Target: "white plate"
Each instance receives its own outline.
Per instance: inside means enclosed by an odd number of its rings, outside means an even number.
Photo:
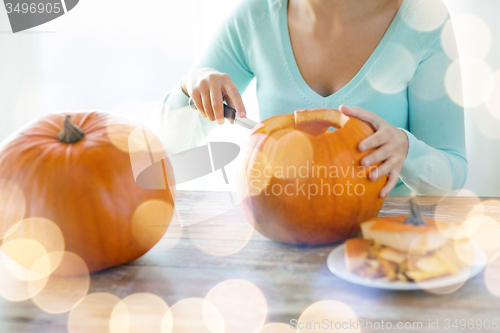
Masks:
[[[349,272],[346,268],[344,260],[344,254],[345,242],[332,250],[327,259],[327,265],[330,271],[342,279],[352,283],[369,287],[384,289],[403,290],[435,289],[460,284],[480,273],[484,267],[484,264],[478,264],[462,270],[457,274],[428,280],[419,283],[411,282],[403,282],[399,281],[395,282],[386,282],[364,278],[356,274]],[[476,263],[484,263],[484,253],[476,251],[474,261]]]

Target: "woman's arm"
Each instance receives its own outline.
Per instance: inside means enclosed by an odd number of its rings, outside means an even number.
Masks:
[[[170,155],[194,147],[206,137],[216,124],[213,120],[218,119],[221,123],[222,106],[220,102],[224,99],[241,113],[244,109],[240,94],[246,89],[253,77],[247,59],[245,47],[249,38],[249,30],[246,26],[251,23],[247,12],[245,16],[246,6],[240,5],[222,25],[201,59],[174,89],[169,91],[152,116],[150,124],[151,129],[155,132],[165,145]],[[193,98],[201,112],[192,110],[188,105],[189,98],[188,94],[193,94]],[[182,90],[183,85],[186,91]]]
[[[417,68],[417,70],[409,84],[408,90],[409,112],[409,131],[405,130],[409,143],[408,154],[402,167],[400,178],[410,188],[420,194],[433,195],[443,195],[462,188],[466,180],[468,170],[465,144],[464,109],[451,100],[446,90],[445,79],[447,71],[452,62],[443,51],[440,38],[429,49]]]

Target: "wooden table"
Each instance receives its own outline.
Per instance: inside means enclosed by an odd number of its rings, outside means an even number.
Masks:
[[[247,224],[238,206],[229,207],[219,202],[227,202],[228,192],[181,192],[177,194],[176,207],[178,212],[165,236],[150,252],[132,263],[91,275],[90,293],[99,292],[110,292],[121,298],[140,292],[155,293],[171,306],[181,300],[193,297],[203,298],[216,284],[229,279],[244,279],[253,283],[263,292],[268,304],[266,323],[277,322],[289,323],[293,319],[298,319],[302,312],[313,303],[323,300],[338,300],[349,306],[359,318],[375,322],[422,322],[424,329],[394,329],[390,332],[426,332],[428,321],[439,320],[440,332],[496,332],[500,330],[443,328],[446,318],[452,322],[456,319],[491,320],[496,319],[500,323],[500,298],[489,292],[485,285],[483,273],[466,282],[460,289],[448,295],[437,295],[422,291],[394,291],[374,289],[351,284],[331,274],[326,265],[327,256],[339,243],[324,246],[310,247],[290,246],[271,241],[255,232],[241,250],[229,256],[213,256],[199,248],[224,250],[224,245],[236,241],[244,241]],[[0,300],[0,332],[66,332],[68,314],[53,315],[42,312],[31,301],[11,302]],[[458,221],[463,220],[476,201],[465,197],[448,198],[440,207],[438,218]],[[406,214],[408,210],[407,197],[388,197],[380,215],[395,215]],[[435,206],[441,199],[433,197],[420,197],[425,216],[433,216]],[[361,332],[384,332],[380,329],[362,328]]]

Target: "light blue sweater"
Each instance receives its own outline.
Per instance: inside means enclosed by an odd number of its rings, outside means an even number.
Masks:
[[[422,32],[417,0],[404,0],[399,10],[379,44],[362,68],[348,84],[330,96],[322,97],[310,88],[301,75],[294,57],[288,32],[287,9],[287,0],[282,0],[281,4],[276,0],[244,0],[222,26],[204,55],[196,67],[209,67],[229,75],[241,93],[246,89],[252,79],[256,77],[256,90],[261,120],[277,115],[291,113],[295,110],[317,108],[337,108],[342,104],[361,107],[378,115],[396,127],[404,130],[409,140],[409,150],[397,185],[391,194],[408,194],[411,188],[420,194],[439,195],[459,189],[464,185],[467,174],[463,109],[451,100],[445,90],[445,73],[451,62],[441,47],[441,31],[444,24],[431,31]],[[206,134],[217,125],[197,115],[196,120],[201,126],[184,123],[172,112],[188,105],[188,98],[182,91],[179,85],[168,93],[154,119],[155,131],[162,137],[165,132],[180,136],[190,132],[192,136],[191,146],[196,146],[196,130]]]

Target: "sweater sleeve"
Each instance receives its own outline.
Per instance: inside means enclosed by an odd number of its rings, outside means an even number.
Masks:
[[[191,109],[188,105],[189,98],[182,90],[180,83],[174,88],[169,91],[152,115],[150,123],[151,128],[164,144],[169,154],[174,154],[195,147],[204,140],[211,130],[215,128],[216,123],[202,117],[199,112]],[[250,29],[246,26],[250,25],[249,16],[245,11],[244,6],[240,5],[222,25],[194,68],[212,68],[229,75],[241,94],[248,86],[254,76],[248,64],[245,46],[248,42]]]
[[[465,183],[468,171],[465,147],[464,109],[451,100],[446,90],[445,81],[446,72],[451,64],[451,60],[447,57],[442,48],[440,38],[438,38],[427,51],[418,66],[415,74],[409,84],[408,90],[409,112],[409,131],[404,130],[407,135],[409,143],[409,150],[400,175],[401,180],[411,189],[420,194],[429,195],[442,195],[461,189]]]

